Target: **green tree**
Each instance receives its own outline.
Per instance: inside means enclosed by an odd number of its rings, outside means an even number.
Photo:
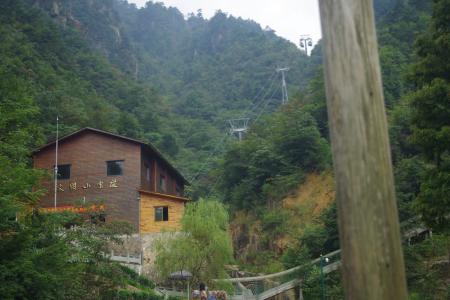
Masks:
[[[423,218],[432,228],[449,232],[450,228],[450,103],[450,63],[448,59],[448,50],[450,46],[450,0],[434,0],[433,11],[431,25],[427,33],[421,36],[416,43],[418,61],[415,65],[413,79],[417,90],[409,95],[412,107],[412,140],[419,148],[420,152],[429,164],[416,201],[416,206]]]
[[[0,66],[0,178],[0,233],[16,229],[18,225],[15,221],[16,215],[26,207],[35,204],[39,195],[38,191],[33,192],[32,189],[36,184],[39,178],[40,172],[29,168],[29,149],[42,139],[40,129],[35,123],[36,117],[39,111],[28,91],[26,82],[19,79]]]
[[[255,205],[260,206],[266,204],[270,206],[276,203],[301,183],[305,173],[324,170],[329,164],[330,158],[329,144],[326,139],[322,136],[315,119],[305,110],[299,98],[293,100],[277,112],[263,118],[263,120],[253,125],[245,138],[240,142],[235,144],[227,151],[221,164],[222,176],[221,187],[225,194],[225,201],[229,202],[235,209],[253,209]]]
[[[415,207],[427,224],[436,231],[444,234],[448,239],[450,232],[450,77],[450,63],[448,59],[448,50],[450,46],[450,0],[434,0],[432,18],[429,30],[417,40],[416,45],[418,60],[414,67],[413,81],[416,88],[409,96],[412,108],[412,131],[411,140],[419,149],[420,153],[427,163],[424,173],[423,180],[420,186],[420,191],[415,201]],[[450,243],[447,243],[448,258],[450,261]],[[447,270],[450,270],[450,264],[447,264]]]
[[[425,300],[440,299],[448,299],[450,295],[450,291],[447,280],[448,271],[446,267],[446,263],[443,259],[450,244],[450,239],[446,235],[432,234],[434,235],[419,243],[411,245],[404,245],[404,251],[406,272],[408,285],[412,299],[421,299]]]
[[[3,283],[0,288],[0,299],[109,299],[111,293],[125,287],[128,281],[128,275],[118,264],[110,261],[104,254],[107,250],[110,242],[120,242],[115,235],[129,233],[130,226],[118,225],[113,223],[101,225],[90,224],[85,222],[85,218],[77,214],[69,213],[39,213],[36,209],[33,213],[21,212],[19,220],[14,227],[10,226],[8,231],[0,231],[0,279]]]
[[[0,299],[110,299],[111,292],[124,287],[129,280],[128,276],[118,264],[112,263],[104,254],[109,244],[117,234],[129,233],[128,226],[113,224],[97,226],[87,223],[78,215],[69,213],[55,214],[43,214],[34,209],[41,193],[38,182],[44,174],[31,168],[30,149],[42,141],[42,129],[37,121],[39,111],[30,92],[31,87],[28,82],[20,79],[1,64],[0,72],[0,244]],[[68,226],[78,225],[77,227],[67,230]]]
[[[191,272],[193,276],[191,280],[193,284],[204,282],[213,287],[215,283],[211,279],[219,278],[223,278],[225,275],[224,265],[232,261],[232,247],[230,237],[228,231],[228,216],[226,208],[219,202],[215,200],[207,200],[201,199],[198,201],[187,205],[185,213],[182,219],[182,227],[181,232],[163,236],[155,244],[156,259],[155,264],[161,279],[167,278],[170,273],[185,270]]]

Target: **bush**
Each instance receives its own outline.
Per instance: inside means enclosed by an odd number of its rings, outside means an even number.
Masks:
[[[120,267],[124,274],[128,276],[129,280],[135,282],[144,287],[152,289],[155,288],[155,284],[152,281],[145,277],[140,275],[133,270],[129,268],[124,266],[120,266]]]
[[[114,292],[116,293],[109,296],[112,297],[108,299],[119,300],[161,300],[165,297],[157,295],[153,292],[147,291],[134,291],[124,290],[120,290],[116,292]]]

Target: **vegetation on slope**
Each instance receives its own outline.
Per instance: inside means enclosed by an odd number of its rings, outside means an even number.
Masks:
[[[53,136],[55,115],[61,116],[63,134],[88,125],[152,142],[180,164],[189,175],[205,173],[210,165],[209,157],[217,158],[217,143],[223,135],[227,119],[242,115],[242,111],[258,101],[254,97],[262,86],[266,86],[275,67],[289,65],[288,84],[292,102],[278,110],[275,101],[268,102],[266,111],[276,113],[257,119],[242,143],[229,144],[227,153],[215,163],[216,168],[199,182],[195,195],[212,193],[223,199],[243,225],[253,228],[259,239],[253,244],[236,237],[237,252],[250,245],[244,262],[267,266],[266,271],[288,267],[337,248],[336,213],[333,204],[307,223],[294,225],[289,221],[293,214],[283,207],[284,201],[313,172],[329,172],[330,160],[325,96],[320,66],[320,43],[308,58],[292,44],[254,23],[219,12],[208,21],[199,12],[185,19],[177,9],[150,2],[142,9],[118,0],[94,1],[52,0],[7,0],[0,3],[0,181],[1,224],[2,258],[12,254],[18,271],[29,270],[22,279],[15,277],[8,260],[0,260],[6,284],[3,296],[18,292],[36,297],[38,285],[42,283],[42,297],[60,297],[65,291],[50,289],[45,280],[59,286],[72,286],[77,293],[89,290],[79,278],[80,272],[88,272],[90,283],[105,279],[104,286],[119,287],[122,283],[108,281],[101,268],[92,269],[84,263],[67,266],[67,257],[62,255],[53,260],[37,261],[37,253],[50,253],[56,248],[67,254],[75,249],[61,242],[57,233],[45,227],[53,221],[42,216],[30,215],[28,209],[37,199],[40,191],[30,192],[41,174],[30,169],[29,151]],[[417,296],[426,299],[431,285],[445,297],[445,259],[438,260],[448,242],[449,131],[448,34],[448,0],[421,1],[417,0],[376,0],[375,4],[384,90],[389,121],[399,212],[402,221],[420,213],[438,235],[421,246],[405,247],[409,285]],[[65,267],[76,280],[72,283],[58,275]],[[17,223],[14,217],[19,211],[27,222]],[[253,111],[246,116],[256,119],[260,113]],[[278,91],[274,89],[271,97],[280,98]],[[286,240],[284,232],[296,232]],[[252,249],[257,249],[259,255],[251,255]],[[435,9],[430,15],[432,1]]]
[[[150,140],[173,159],[189,177],[199,172],[203,175],[202,161],[214,151],[216,145],[227,131],[227,119],[239,117],[256,100],[255,95],[271,78],[275,80],[275,67],[287,65],[291,67],[288,77],[289,88],[294,91],[305,85],[319,60],[307,57],[293,44],[275,35],[273,31],[264,30],[255,22],[234,17],[220,11],[208,21],[199,13],[186,18],[175,8],[166,7],[161,3],[148,2],[143,9],[121,0],[91,1],[54,0],[50,1],[32,0],[22,0],[26,3],[32,4],[62,29],[76,32],[79,39],[88,47],[85,51],[104,60],[124,79],[122,85],[136,87],[121,93],[120,110],[128,113],[122,120],[133,123],[128,132],[123,125],[120,131],[131,135]],[[110,95],[102,95],[113,111],[117,105]],[[109,91],[116,92],[119,88],[118,83],[112,80]],[[73,127],[81,126],[79,120],[64,120]],[[266,108],[271,112],[278,106],[273,103]],[[94,89],[102,82],[94,81]],[[103,128],[106,124],[91,124]],[[281,93],[277,92],[272,95],[279,98]],[[97,75],[93,69],[91,73],[98,80]],[[255,116],[255,111],[248,116]],[[89,123],[89,118],[83,123]],[[119,126],[109,126],[115,129]]]
[[[2,1],[0,9],[1,35],[0,57],[3,69],[3,77],[17,77],[24,82],[32,100],[39,109],[35,117],[35,126],[40,127],[45,137],[53,137],[56,115],[61,118],[62,132],[66,133],[83,126],[92,126],[134,137],[147,137],[160,130],[160,116],[164,110],[160,96],[152,89],[139,85],[131,80],[100,55],[91,51],[79,35],[73,29],[60,27],[38,9],[31,7],[24,1]]]
[[[442,251],[448,243],[448,195],[448,159],[447,130],[449,117],[448,108],[448,70],[443,49],[448,48],[447,37],[448,25],[444,16],[450,5],[444,1],[435,1],[430,31],[426,31],[430,18],[431,3],[424,1],[375,1],[383,81],[389,122],[400,219],[405,220],[420,214],[433,229],[445,236],[432,238],[421,250],[421,257],[429,259],[438,252],[442,255]],[[323,169],[322,163],[327,161],[327,152],[316,161],[310,159],[323,152],[317,150],[303,153],[298,157],[299,161],[284,162],[283,156],[286,152],[289,159],[296,158],[295,154],[280,150],[285,142],[290,142],[292,132],[283,128],[286,135],[281,142],[277,137],[277,126],[290,121],[289,108],[281,108],[279,118],[276,113],[252,127],[245,140],[227,152],[224,159],[221,190],[232,208],[244,211],[236,212],[237,235],[234,239],[238,254],[259,246],[258,253],[263,253],[263,259],[257,261],[253,255],[239,256],[244,259],[243,264],[259,265],[258,271],[275,271],[279,266],[280,257],[286,267],[291,267],[302,263],[338,248],[336,216],[335,207],[331,206],[309,222],[299,236],[291,222],[286,221],[290,216],[281,199],[299,184],[304,184],[304,173]],[[295,119],[298,123],[290,124],[288,128],[294,128],[303,121],[301,114],[308,114],[314,121],[314,130],[319,132],[322,139],[328,140],[328,129],[322,75],[318,74],[297,98],[294,108],[298,110]],[[419,282],[415,272],[422,274],[423,270],[415,269],[410,262],[417,261],[410,246],[404,245],[408,267],[408,284],[418,297],[425,297],[424,282]],[[291,150],[314,149],[315,141],[300,135],[303,130],[308,130],[308,126],[303,124],[294,131],[298,138]],[[437,279],[442,298],[447,293],[443,286],[446,274],[436,265],[432,272],[437,276],[424,279],[427,283]],[[278,238],[284,241],[291,232],[296,232],[298,239],[274,248]],[[257,243],[251,235],[247,240],[245,231],[258,235]],[[313,168],[308,168],[303,164],[313,161]],[[280,179],[272,188],[270,183]]]
[[[0,295],[0,299],[114,299],[117,292],[131,284],[147,290],[147,294],[152,293],[154,300],[159,299],[151,290],[153,286],[146,280],[109,261],[104,255],[107,244],[118,234],[130,233],[129,227],[125,225],[111,224],[96,226],[88,224],[78,215],[69,213],[53,214],[43,214],[33,209],[43,191],[34,188],[38,187],[37,183],[42,173],[29,167],[29,150],[41,136],[40,131],[36,125],[39,110],[33,102],[28,87],[28,83],[19,77],[8,73],[8,65],[0,65],[0,72],[0,236]]]
[[[159,280],[163,282],[174,272],[178,272],[182,270],[191,272],[192,276],[189,280],[192,286],[197,285],[203,282],[212,288],[217,288],[218,283],[214,283],[213,279],[222,278],[226,278],[225,265],[232,263],[232,256],[233,250],[228,231],[229,225],[228,212],[222,203],[216,200],[208,200],[200,199],[199,201],[188,204],[184,215],[182,219],[182,233],[177,232],[170,236],[166,232],[166,235],[161,237],[155,242],[154,249],[156,257],[155,264],[157,271]]]

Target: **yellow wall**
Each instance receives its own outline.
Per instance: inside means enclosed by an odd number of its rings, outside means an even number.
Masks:
[[[184,207],[187,199],[184,198],[150,192],[140,191],[140,233],[154,233],[166,230],[177,231],[181,229],[181,221],[184,211]],[[168,206],[168,221],[155,221],[155,207],[159,207],[161,206]]]

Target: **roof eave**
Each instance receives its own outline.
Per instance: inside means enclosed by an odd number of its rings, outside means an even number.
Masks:
[[[66,135],[58,139],[59,142],[64,141],[69,138],[79,134],[86,131],[89,131],[115,137],[124,140],[142,145],[150,148],[152,152],[153,152],[182,180],[185,185],[189,185],[189,183],[183,175],[164,157],[158,149],[149,143],[148,143],[124,136],[112,133],[98,129],[90,127],[85,127]],[[32,156],[56,143],[56,140],[44,145],[32,151]]]

